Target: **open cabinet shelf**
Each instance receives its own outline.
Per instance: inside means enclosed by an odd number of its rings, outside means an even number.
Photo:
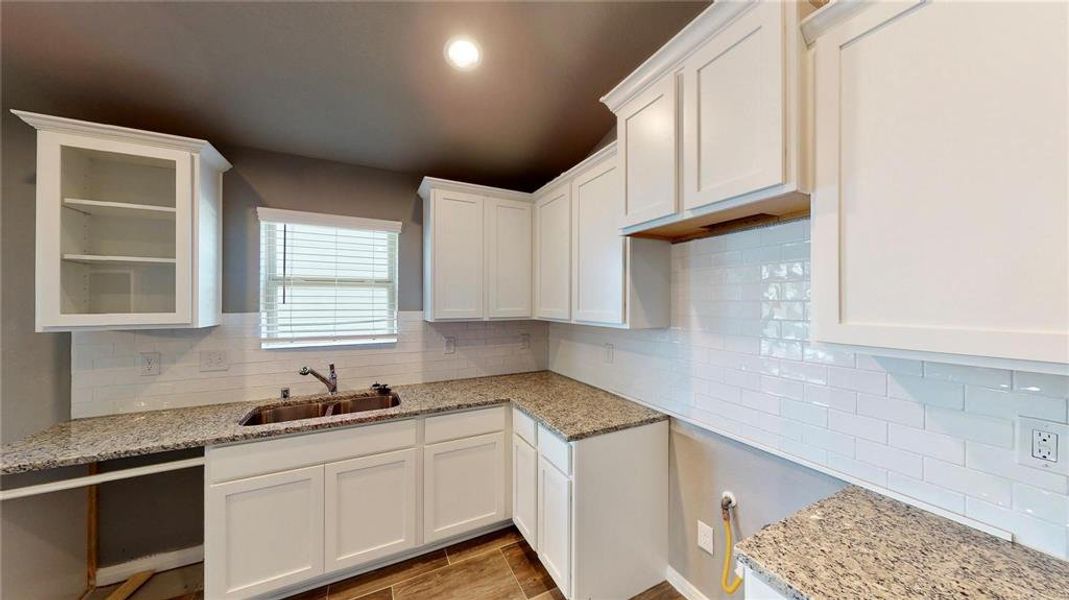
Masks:
[[[95,255],[73,254],[63,254],[63,260],[73,262],[88,264],[176,264],[177,259],[173,258],[143,257],[139,256],[115,256]]]
[[[62,201],[64,207],[89,215],[102,216],[128,217],[133,216],[141,218],[167,220],[174,221],[177,211],[176,207],[158,206],[154,205],[92,200],[77,198],[66,198]]]

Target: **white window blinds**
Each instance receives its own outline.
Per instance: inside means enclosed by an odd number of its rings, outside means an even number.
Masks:
[[[260,208],[258,214],[261,224],[261,345],[265,348],[298,347],[395,342],[397,333],[397,265],[399,222]]]

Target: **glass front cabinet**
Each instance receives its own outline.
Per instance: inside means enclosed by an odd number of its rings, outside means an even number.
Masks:
[[[36,223],[36,331],[202,327],[218,325],[221,311],[221,210],[222,174],[232,166],[207,141],[18,111],[12,112],[37,130]]]

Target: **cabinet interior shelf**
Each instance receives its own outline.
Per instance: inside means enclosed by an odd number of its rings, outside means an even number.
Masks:
[[[160,264],[176,264],[176,258],[170,258],[129,256],[84,255],[86,254],[63,254],[63,260],[66,261],[87,264],[143,264],[147,265]]]
[[[163,206],[118,202],[101,201],[75,198],[66,198],[62,201],[64,206],[87,214],[99,216],[131,217],[166,220],[174,220],[176,213],[176,208]]]

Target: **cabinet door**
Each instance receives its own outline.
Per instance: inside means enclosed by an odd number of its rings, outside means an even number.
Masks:
[[[532,207],[530,203],[502,199],[486,198],[486,215],[488,316],[492,318],[529,318],[532,314]]]
[[[816,174],[812,227],[813,335],[816,340],[868,346],[1061,363],[1069,362],[1069,246],[1069,141],[1066,3],[874,3],[816,40]]]
[[[571,594],[571,480],[545,459],[539,459],[539,470],[538,551],[541,561],[566,597]]]
[[[572,184],[573,218],[573,319],[577,321],[606,324],[623,324],[625,311],[625,238],[618,233],[623,211],[623,198],[620,193],[619,174],[615,157],[577,176]]]
[[[529,545],[537,551],[537,523],[538,457],[537,450],[518,435],[514,434],[512,455],[513,463],[512,475],[513,479],[513,521],[517,528],[527,541]]]
[[[476,195],[444,190],[434,190],[432,196],[433,258],[433,315],[435,319],[481,319],[484,315],[484,199]]]
[[[77,328],[191,324],[192,320],[192,155],[187,151],[171,150],[108,139],[46,131],[38,133],[36,196],[36,330],[59,331]]]
[[[684,208],[691,209],[779,184],[784,181],[785,94],[784,5],[778,2],[760,2],[720,32],[685,61],[683,71],[683,182]]]
[[[246,598],[300,582],[323,573],[324,530],[323,519],[323,466],[316,466],[207,486],[205,502],[205,574],[206,598]]]
[[[618,143],[623,174],[625,205],[623,226],[631,226],[674,214],[678,210],[677,193],[678,166],[677,111],[677,85],[676,74],[670,74],[646,91],[623,106],[617,113]]]
[[[355,566],[414,547],[416,543],[417,505],[416,501],[417,449],[409,449],[329,464],[325,466],[325,570],[330,571]]]
[[[504,432],[430,445],[424,448],[424,544],[464,533],[483,526],[499,522],[507,518],[505,499],[506,493]]]
[[[571,199],[569,186],[565,185],[551,191],[537,202],[535,209],[536,245],[536,272],[535,276],[536,296],[536,317],[549,319],[568,320],[571,315],[570,307],[571,299],[570,285],[571,279]]]

